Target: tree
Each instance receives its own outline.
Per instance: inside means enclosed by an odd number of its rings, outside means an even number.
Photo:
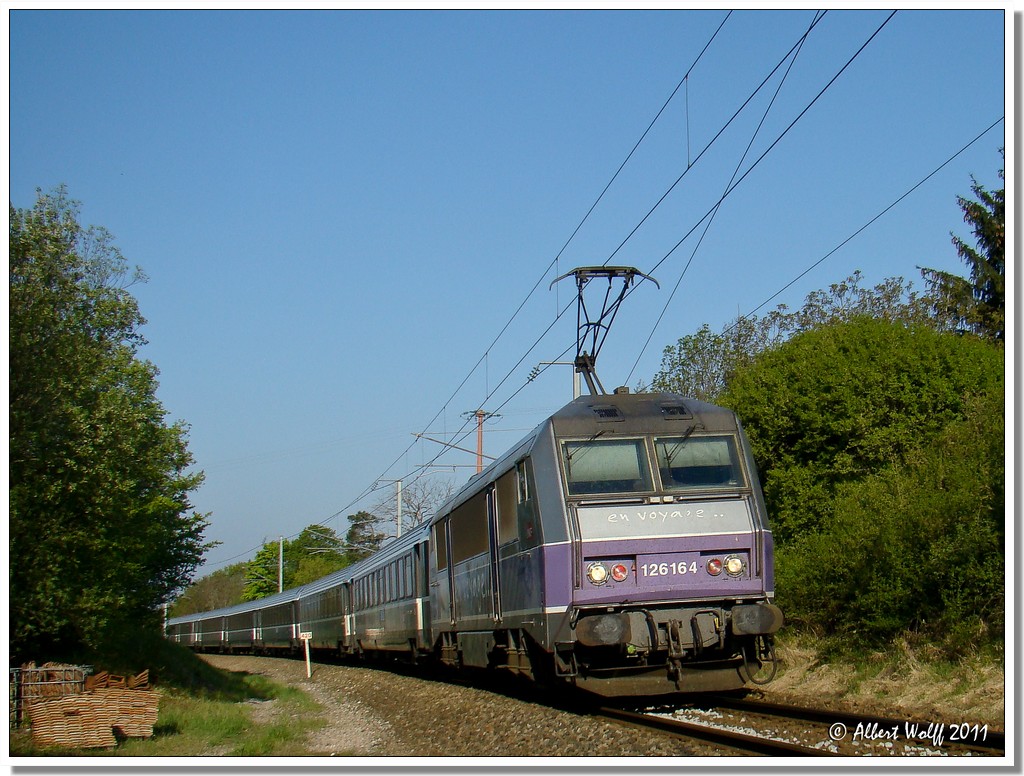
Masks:
[[[435,510],[452,496],[453,484],[450,479],[439,479],[422,476],[413,480],[402,489],[403,532],[422,523],[434,514]],[[397,504],[397,491],[389,489],[390,493],[374,507],[374,514],[379,516],[378,521],[383,525],[395,526],[395,515]]]
[[[225,567],[194,581],[175,602],[169,610],[169,616],[174,617],[226,607],[243,602],[242,593],[245,582],[246,561]]]
[[[702,401],[713,402],[722,394],[731,376],[737,369],[750,362],[779,337],[776,325],[780,315],[776,312],[764,320],[758,320],[755,316],[737,319],[729,328],[720,333],[713,333],[705,323],[696,334],[684,336],[675,344],[664,348],[661,368],[654,378],[653,387],[657,390],[679,393]]]
[[[143,319],[128,286],[144,279],[139,269],[131,273],[107,230],[79,225],[79,207],[61,188],[50,194],[39,192],[34,207],[26,210],[10,208],[10,520],[10,591],[11,653],[16,657],[59,656],[99,643],[105,635],[128,624],[158,623],[158,608],[184,587],[208,546],[202,541],[207,518],[193,511],[188,495],[204,480],[201,472],[192,472],[184,423],[167,424],[166,412],[156,397],[156,366],[138,357]]]
[[[387,536],[378,529],[379,519],[374,515],[365,511],[361,511],[348,517],[350,527],[345,536],[345,549],[349,559],[353,563],[367,557],[377,551]]]
[[[285,554],[286,574],[289,582],[288,587],[296,587],[314,581],[349,565],[350,560],[343,547],[343,543],[334,530],[320,524],[313,524],[304,529],[294,541],[286,543]]]
[[[901,278],[887,278],[873,288],[862,288],[862,274],[858,271],[827,289],[811,292],[799,310],[790,312],[787,306],[781,305],[763,317],[742,316],[718,333],[712,333],[707,323],[695,334],[686,336],[664,349],[661,368],[652,381],[653,389],[675,392],[705,401],[717,402],[736,372],[753,363],[760,354],[801,333],[833,323],[864,317],[915,324],[932,324],[932,300],[920,296]]]
[[[953,233],[952,241],[960,257],[970,269],[970,280],[946,272],[924,268],[921,271],[936,297],[936,313],[958,321],[962,329],[1000,342],[1004,340],[1005,316],[1005,218],[1004,187],[990,193],[972,177],[972,190],[978,201],[958,196],[957,201],[964,214],[964,221],[971,225],[977,244],[976,249]],[[1004,170],[999,170],[999,179],[1004,180]]]
[[[245,583],[242,593],[242,600],[256,600],[278,592],[280,575],[284,589],[290,589],[316,580],[348,565],[351,561],[344,548],[343,543],[332,529],[318,524],[313,524],[304,529],[295,539],[265,543],[253,559],[246,566],[244,577]]]
[[[264,544],[253,559],[247,564],[244,577],[245,584],[242,593],[242,600],[247,601],[257,600],[279,592],[280,556],[281,549],[278,541]]]
[[[804,534],[777,552],[777,586],[788,620],[805,623],[847,641],[882,644],[908,629],[929,634],[953,659],[975,651],[988,640],[999,641],[1004,629],[1004,437],[1003,398],[998,392],[970,398],[963,414],[900,460],[838,490],[834,518],[819,530]]]

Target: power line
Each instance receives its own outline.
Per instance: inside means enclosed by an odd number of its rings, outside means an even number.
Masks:
[[[790,74],[808,36],[826,12],[818,11],[807,30],[799,41],[791,59],[774,93],[738,162],[726,187],[727,191],[735,180],[755,141]],[[628,384],[642,357],[664,317],[685,276],[719,211],[720,206],[716,206],[706,224],[704,229],[665,303],[646,340],[640,349],[625,382]]]
[[[898,12],[894,10],[807,105],[779,135],[772,143],[744,173],[739,179],[734,182],[680,241],[660,260],[653,267],[648,274],[653,274],[695,230],[708,216],[712,214],[731,193],[735,190],[807,113],[846,70],[859,56],[895,15]]]
[[[429,428],[451,403],[483,361],[487,358],[490,351],[501,338],[535,292],[540,283],[551,269],[590,216],[616,178],[665,109],[682,84],[686,82],[689,74],[715,38],[729,16],[731,11],[721,23],[676,88],[663,105],[637,143],[617,170],[554,259],[549,263],[540,277],[522,302],[449,398],[428,422],[425,428]],[[724,200],[764,158],[842,73],[870,41],[894,15],[894,11],[864,45],[776,140],[733,185],[728,188],[709,213],[716,209]],[[564,313],[571,307],[571,303],[564,307],[519,360],[506,374],[494,389],[488,391],[487,399],[491,398],[508,379],[551,330]],[[693,166],[718,138],[789,56],[793,52],[792,48],[769,75],[712,140],[690,164],[688,159],[687,171]],[[605,262],[607,264],[641,226],[685,175],[685,171],[676,181]],[[317,523],[321,525],[335,518],[373,492],[373,486],[362,490],[358,496],[343,507]],[[655,266],[651,273],[661,265],[708,216],[707,213]],[[415,440],[384,470],[381,477],[387,474],[415,445]],[[497,409],[501,409],[529,384],[529,380],[509,396]],[[434,462],[445,451],[441,451],[431,459],[430,464],[415,468],[412,472],[421,471]],[[254,551],[258,551],[259,547],[215,564],[221,565]],[[468,420],[456,433],[457,438],[468,424]],[[811,27],[817,24],[824,15],[817,16]],[[471,430],[456,441],[461,441],[472,432]],[[569,346],[559,357],[564,356],[573,346]],[[292,535],[297,537],[301,531]],[[380,476],[373,481],[379,481]]]
[[[820,258],[815,261],[785,285],[762,302],[723,331],[725,335],[737,326],[740,321],[751,317],[759,310],[783,293],[802,278],[849,243],[957,158],[1003,121],[1005,117],[1000,117],[896,199]]]
[[[810,27],[793,45],[739,107],[699,153],[692,163],[688,161],[686,168],[614,250],[604,262],[606,266],[636,233],[696,164],[717,141],[769,81],[804,41],[811,30],[823,19],[827,11],[815,18]]]

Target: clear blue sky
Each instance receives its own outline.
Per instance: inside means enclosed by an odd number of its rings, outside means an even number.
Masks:
[[[262,542],[321,521],[344,533],[347,514],[373,506],[382,493],[365,494],[376,480],[401,478],[441,450],[411,434],[456,432],[470,410],[502,408],[487,427],[486,452],[497,454],[570,397],[571,369],[555,366],[512,398],[537,362],[556,359],[575,342],[575,311],[565,314],[528,355],[529,348],[573,295],[571,281],[548,292],[555,273],[608,261],[651,271],[721,196],[751,141],[741,175],[809,104],[886,19],[886,11],[830,11],[811,33],[756,135],[785,65],[703,156],[703,150],[812,22],[813,11],[734,12],[601,202],[563,251],[574,230],[727,14],[711,12],[11,12],[10,17],[10,201],[29,208],[36,190],[64,184],[83,205],[82,221],[107,227],[130,262],[142,266],[150,281],[134,289],[146,318],[144,355],[161,369],[159,396],[171,417],[191,424],[190,447],[208,480],[193,498],[198,510],[212,513],[207,571],[250,555]],[[899,12],[728,197],[695,254],[699,229],[654,271],[663,289],[644,284],[626,301],[597,366],[606,387],[649,380],[658,369],[662,347],[708,323],[715,329],[759,306],[1005,114],[1004,12]],[[950,242],[950,231],[969,237],[955,196],[970,195],[971,175],[997,189],[1005,125],[1000,124],[876,223],[774,300],[798,307],[806,295],[861,270],[869,284],[899,275],[921,287],[918,265],[965,273]],[[690,164],[689,173],[620,251],[614,251]],[[693,259],[649,347],[640,352],[691,254]],[[449,452],[438,462],[470,465],[473,456]],[[524,299],[525,305],[493,347],[489,347]]]

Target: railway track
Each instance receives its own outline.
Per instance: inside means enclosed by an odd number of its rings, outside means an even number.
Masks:
[[[635,711],[603,707],[596,713],[610,720],[655,730],[673,736],[695,739],[759,755],[794,757],[815,756],[1002,756],[1005,750],[1005,734],[982,725],[886,718],[880,716],[809,708],[731,698],[709,697],[699,705]]]

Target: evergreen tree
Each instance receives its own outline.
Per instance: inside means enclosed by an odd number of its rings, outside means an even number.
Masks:
[[[365,511],[361,511],[348,517],[350,527],[345,536],[345,550],[351,562],[355,562],[369,556],[379,548],[387,536],[378,529],[379,519],[374,515]]]
[[[1005,334],[1005,218],[1004,187],[990,193],[972,177],[972,190],[978,201],[958,196],[957,201],[964,214],[964,221],[971,226],[976,242],[975,248],[953,233],[952,240],[958,254],[970,270],[970,278],[966,279],[947,272],[923,268],[921,273],[929,283],[937,297],[936,308],[937,314],[950,317],[959,322],[963,329],[996,341],[1003,341]],[[999,170],[999,178],[1004,180],[1004,170]]]

